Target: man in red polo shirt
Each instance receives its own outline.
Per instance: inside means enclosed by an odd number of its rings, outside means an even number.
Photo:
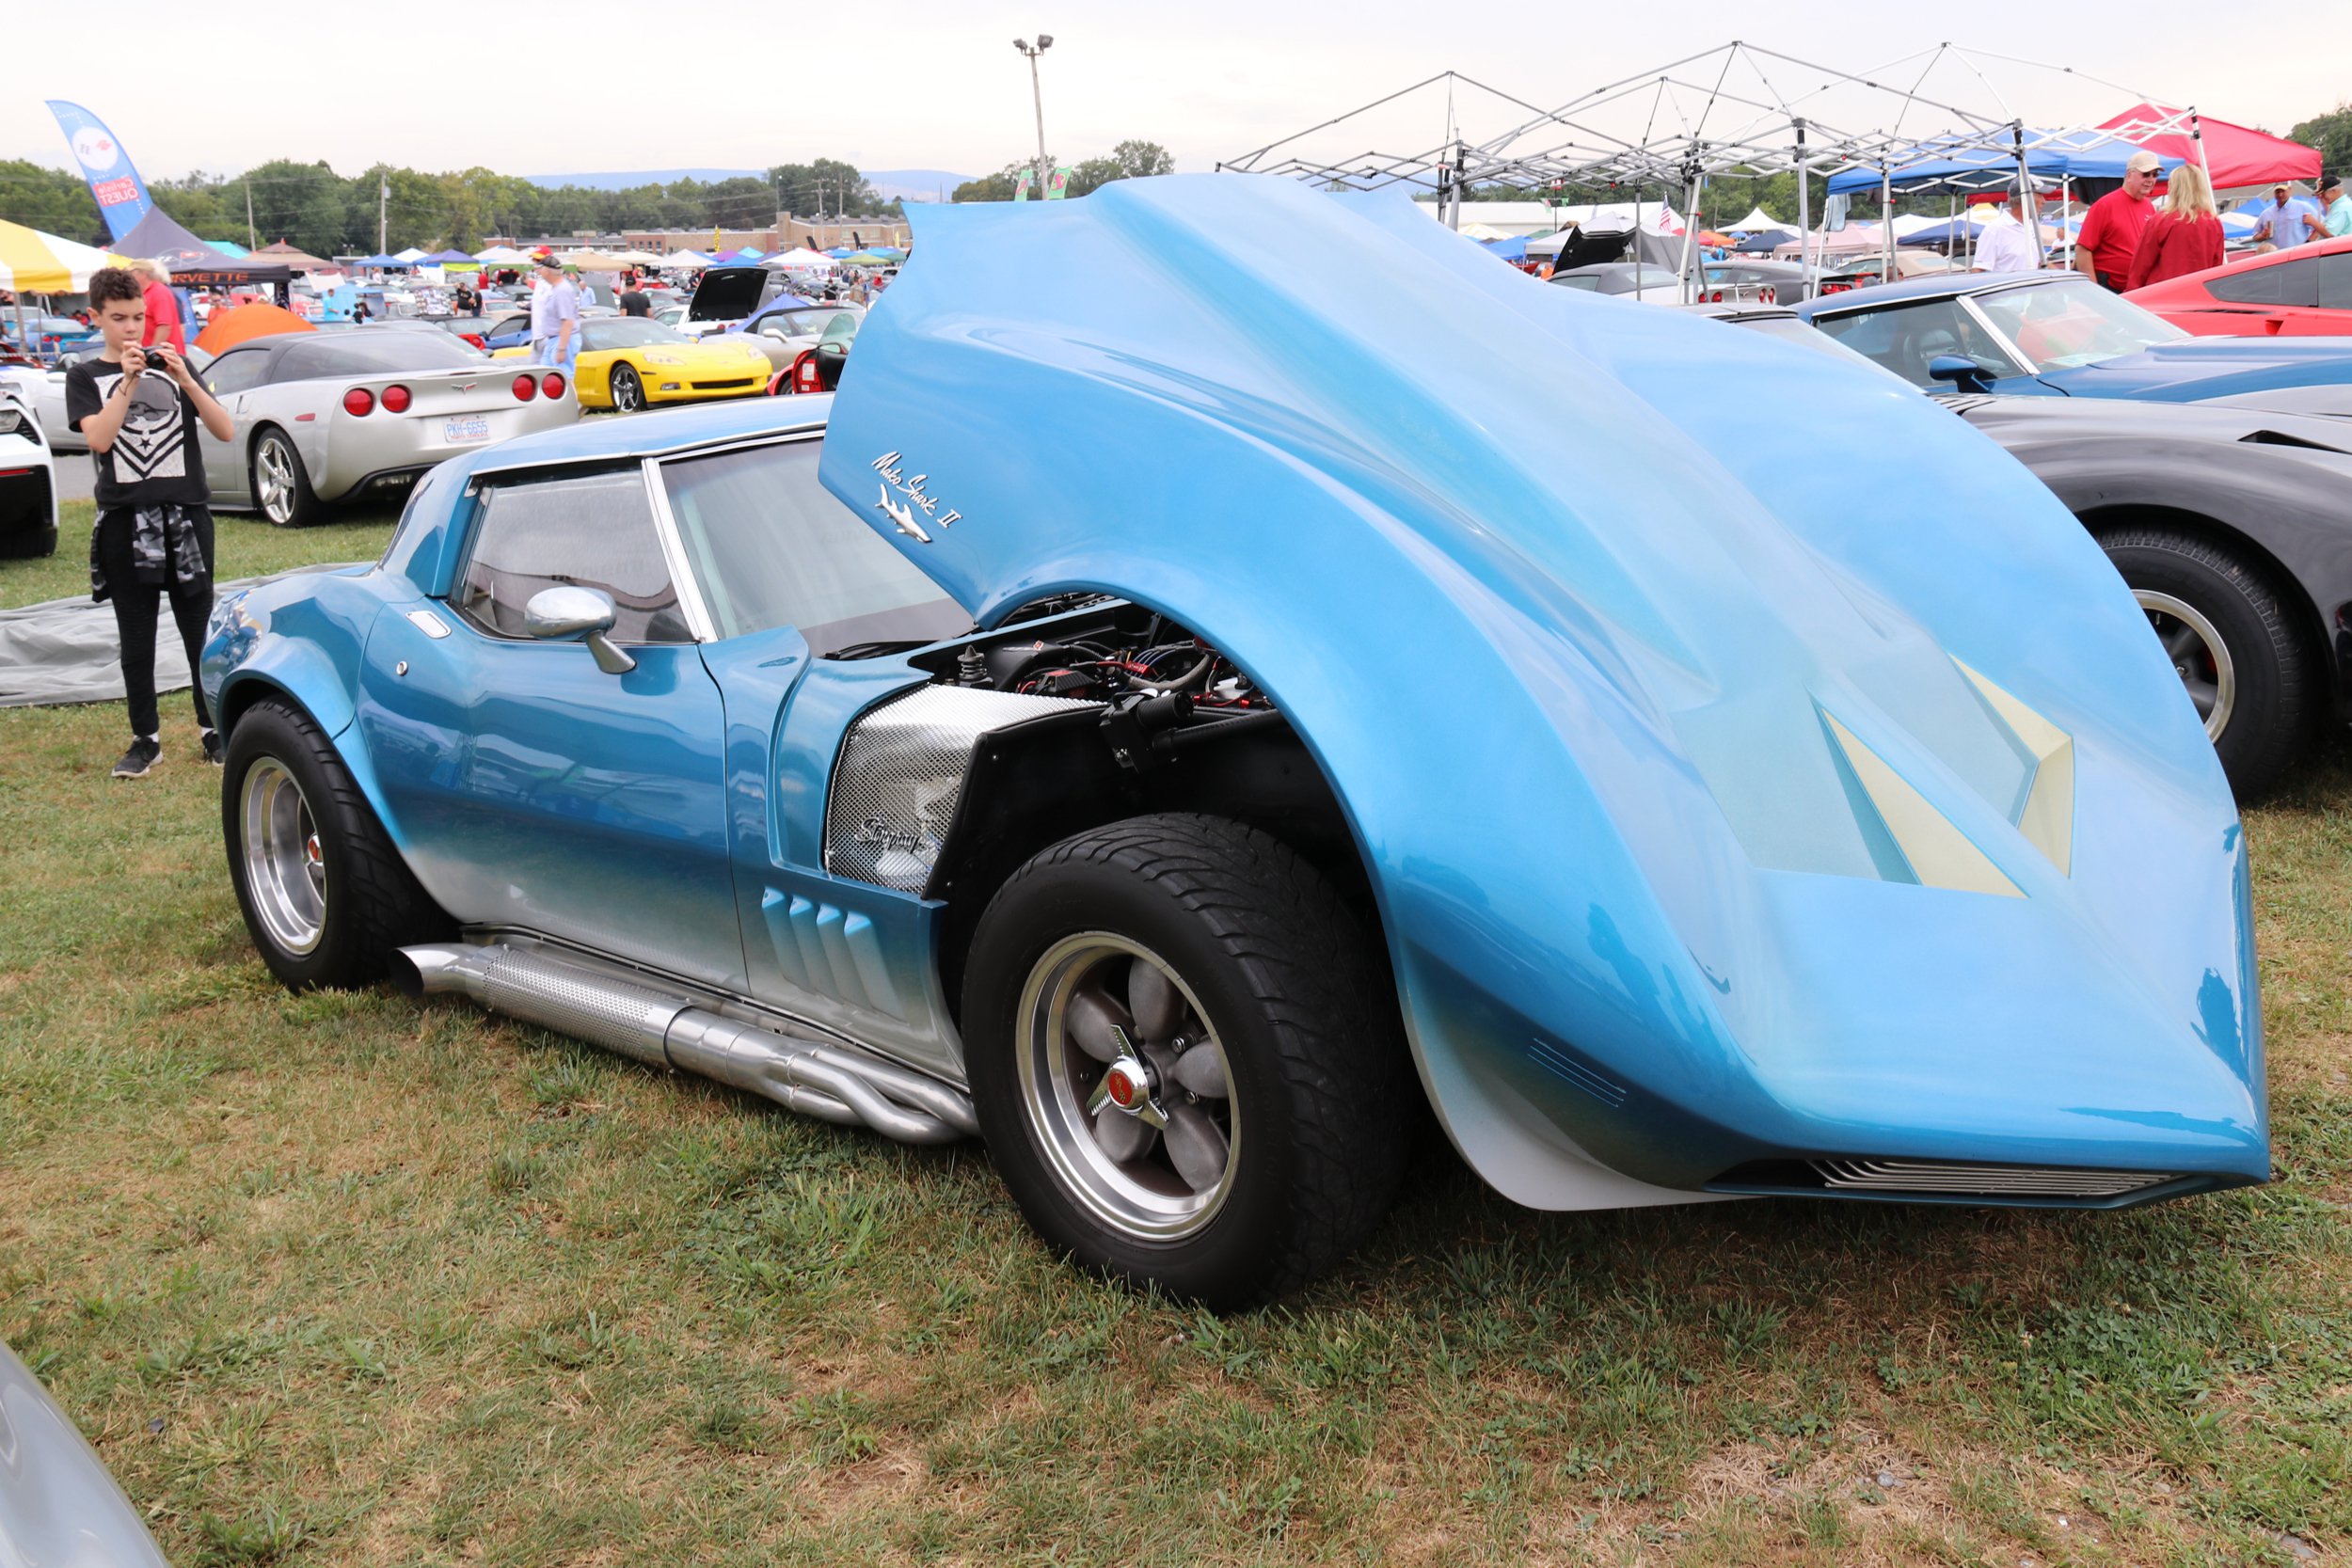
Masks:
[[[185,332],[167,268],[160,260],[134,260],[129,270],[142,281],[146,317],[142,347],[151,347],[161,341],[184,357],[186,351]]]
[[[2095,200],[2086,215],[2075,245],[2074,267],[2112,292],[2122,293],[2128,279],[2142,230],[2153,209],[2151,198],[2162,166],[2155,153],[2143,148],[2132,153],[2120,189]]]

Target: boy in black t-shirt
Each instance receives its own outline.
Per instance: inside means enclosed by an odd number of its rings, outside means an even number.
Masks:
[[[225,442],[234,434],[230,419],[167,343],[141,349],[145,312],[141,281],[125,269],[104,268],[92,275],[88,295],[104,344],[99,356],[75,363],[66,373],[67,422],[87,439],[96,471],[96,516],[90,554],[93,600],[113,602],[134,741],[112,771],[116,778],[143,778],[161,752],[153,660],[160,603],[167,595],[193,674],[212,604],[214,533],[197,425]],[[199,683],[193,700],[207,761],[220,763],[221,748]]]

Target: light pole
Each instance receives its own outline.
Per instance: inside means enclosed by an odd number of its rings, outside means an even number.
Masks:
[[[1032,71],[1033,96],[1036,111],[1038,136],[1038,153],[1036,168],[1036,195],[1042,199],[1050,173],[1042,123],[1041,96],[1037,62],[1038,56],[1052,46],[1053,37],[1040,32],[1033,47],[1025,38],[1015,40],[1015,48],[1029,61]]]

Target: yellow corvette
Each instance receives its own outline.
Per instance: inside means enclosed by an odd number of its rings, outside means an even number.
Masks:
[[[763,394],[772,368],[765,353],[747,338],[722,336],[696,341],[648,318],[597,317],[582,321],[574,379],[580,406],[635,412],[656,404]],[[532,351],[527,346],[495,351],[493,358],[530,358]]]

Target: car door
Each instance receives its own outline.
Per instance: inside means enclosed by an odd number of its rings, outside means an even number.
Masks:
[[[247,404],[250,393],[266,379],[270,352],[264,347],[251,346],[230,350],[212,362],[203,372],[204,385],[230,416],[233,428],[231,440],[221,442],[199,425],[199,446],[211,492],[216,499],[246,499],[250,482],[244,459],[251,423]]]
[[[723,804],[723,706],[680,599],[642,465],[632,462],[493,478],[480,484],[451,594],[379,617],[365,652],[357,724],[396,829],[425,887],[461,922],[537,932],[734,990],[744,979]],[[577,585],[607,593],[617,607],[612,639],[635,660],[627,673],[608,673],[582,641],[532,639],[524,621],[531,596],[549,587]]]
[[[823,842],[829,786],[845,729],[864,708],[923,684],[924,676],[891,653],[968,631],[971,617],[817,482],[819,441],[800,437],[663,461],[658,488],[695,588],[695,610],[711,630],[703,651],[726,709],[729,812],[736,894],[750,994],[770,1006],[838,1030],[950,1079],[961,1069],[932,960],[942,906],[913,893],[830,873]]]

